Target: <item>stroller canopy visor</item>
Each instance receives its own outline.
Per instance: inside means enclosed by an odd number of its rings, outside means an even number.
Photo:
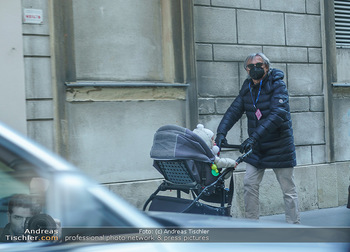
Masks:
[[[215,158],[212,152],[201,137],[194,133],[190,130],[176,125],[165,125],[158,129],[154,136],[153,144],[150,155],[152,159],[161,160],[174,160],[179,159],[192,160],[209,163],[213,162]]]

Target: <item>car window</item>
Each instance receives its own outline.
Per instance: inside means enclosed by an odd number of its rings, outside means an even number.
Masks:
[[[66,170],[58,170],[42,165],[37,165],[41,162],[32,162],[35,158],[27,153],[16,150],[12,150],[6,146],[2,145],[0,140],[0,228],[5,227],[8,222],[8,206],[9,202],[14,196],[23,195],[29,195],[33,203],[34,214],[46,214],[53,218],[62,227],[101,227],[112,226],[116,227],[121,226],[125,227],[129,226],[128,222],[121,216],[104,204],[89,191],[90,188],[99,185],[93,184],[77,171]]]

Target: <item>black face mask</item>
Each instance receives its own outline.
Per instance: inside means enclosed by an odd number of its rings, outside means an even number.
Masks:
[[[254,66],[251,70],[250,68],[249,74],[252,79],[257,80],[261,79],[263,77],[264,73],[265,73],[263,68]]]

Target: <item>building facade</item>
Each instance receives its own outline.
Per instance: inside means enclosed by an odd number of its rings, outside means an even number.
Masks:
[[[155,130],[166,124],[175,124],[193,129],[198,122],[215,131],[224,113],[238,93],[246,74],[242,64],[247,55],[254,52],[263,52],[270,58],[273,67],[283,70],[289,92],[298,164],[294,172],[299,194],[301,211],[342,205],[346,204],[350,173],[350,153],[348,145],[350,138],[350,75],[347,66],[350,49],[350,36],[347,32],[347,19],[350,19],[350,1],[302,0],[289,1],[283,0],[128,0],[3,0],[1,5],[2,32],[13,39],[2,42],[0,66],[5,77],[0,112],[1,119],[66,158],[103,185],[140,208],[162,179],[153,167],[149,154]],[[265,215],[284,212],[283,201],[279,186],[271,171],[267,171],[261,186],[261,214]],[[233,205],[233,216],[243,217],[243,186],[244,164],[241,164],[234,175],[235,183],[235,195]],[[242,142],[247,136],[246,119],[242,118],[229,133],[228,140],[232,143]],[[230,150],[221,154],[236,159],[240,153]]]

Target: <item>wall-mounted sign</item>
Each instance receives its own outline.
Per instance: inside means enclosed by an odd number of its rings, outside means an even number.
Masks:
[[[23,15],[23,23],[28,24],[43,24],[43,10],[39,9],[24,9]]]

